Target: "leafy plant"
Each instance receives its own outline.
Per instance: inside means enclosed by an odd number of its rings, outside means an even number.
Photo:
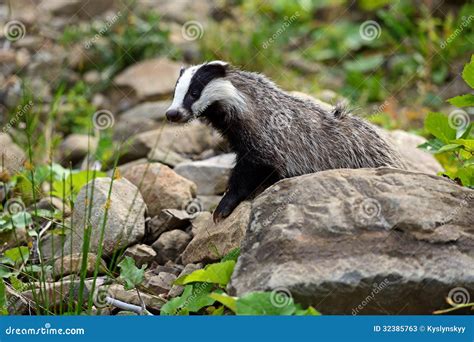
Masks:
[[[126,290],[130,290],[136,288],[136,286],[142,283],[144,279],[144,275],[145,269],[148,265],[144,265],[140,268],[136,267],[135,263],[133,258],[127,256],[117,265],[120,269],[120,279],[124,281]]]
[[[454,180],[467,187],[474,187],[474,140],[471,133],[472,128],[472,124],[467,113],[461,110],[457,110],[452,112],[449,116],[435,112],[429,113],[425,120],[425,128],[434,138],[419,146],[430,152],[437,154],[442,162],[446,170],[442,174]],[[462,74],[463,78],[470,87],[474,89],[474,55],[465,67]],[[462,106],[474,106],[474,96],[471,94],[466,94],[449,99],[448,102]]]
[[[239,298],[230,296],[226,294],[225,289],[229,282],[239,253],[238,249],[232,251],[221,260],[221,262],[208,265],[203,269],[194,271],[194,272],[176,279],[175,284],[185,286],[182,295],[172,299],[163,306],[161,310],[161,315],[186,315],[203,311],[215,315],[223,315],[226,307],[232,314],[243,315],[316,315],[320,314],[313,308],[302,309],[300,305],[294,303],[293,298],[286,293],[272,292],[263,292],[259,291],[249,293]]]

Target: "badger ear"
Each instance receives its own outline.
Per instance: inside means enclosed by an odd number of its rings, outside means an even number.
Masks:
[[[214,77],[225,77],[226,73],[230,66],[229,63],[223,61],[217,60],[206,63],[203,67],[205,70],[210,72],[216,76]]]

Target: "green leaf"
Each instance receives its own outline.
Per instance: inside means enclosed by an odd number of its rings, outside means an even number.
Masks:
[[[66,178],[64,184],[62,179],[57,180],[53,181],[51,195],[63,199],[69,199],[71,196],[73,201],[83,186],[84,186],[89,182],[96,178],[105,177],[108,175],[103,172],[99,172],[95,171],[85,170],[76,173],[72,173]],[[94,178],[94,172],[96,173]]]
[[[232,260],[237,261],[238,258],[240,254],[240,248],[235,248],[222,258],[221,262]]]
[[[6,290],[6,286],[2,278],[0,278],[0,315],[8,315],[7,304]]]
[[[145,269],[147,265],[143,265],[140,269],[136,267],[135,263],[133,258],[127,256],[117,265],[120,269],[120,277],[125,283],[125,289],[128,290],[133,289],[139,284],[143,282]]]
[[[442,146],[437,152],[438,153],[446,152],[455,150],[461,147],[461,145],[456,143],[454,144],[450,144]]]
[[[237,312],[237,298],[226,295],[228,294],[211,293],[209,296],[220,303],[224,305],[235,313]]]
[[[301,316],[318,316],[322,314],[311,306],[310,306],[306,309],[302,309],[298,307],[297,308],[294,314],[294,315]]]
[[[463,167],[461,167],[453,171],[447,171],[443,173],[445,175],[454,180],[458,179],[464,187],[465,186],[470,187],[474,186],[474,165],[467,165]]]
[[[418,145],[417,147],[431,153],[436,153],[445,145],[439,139],[435,138],[436,139],[431,139],[422,144]]]
[[[292,297],[286,297],[284,302],[280,303],[281,302],[274,297],[279,294],[272,292],[251,292],[242,297],[237,300],[237,315],[292,315],[296,309]]]
[[[462,95],[451,98],[447,100],[449,103],[455,106],[460,107],[467,107],[474,106],[474,95],[470,94],[464,94],[466,95]]]
[[[0,278],[8,278],[13,275],[17,274],[16,273],[11,271],[10,269],[3,265],[0,265]]]
[[[195,282],[205,282],[217,284],[224,286],[229,282],[234,269],[235,263],[234,259],[222,262],[208,265],[205,269],[196,270],[192,273],[188,275],[183,276],[176,279],[175,284],[180,285],[184,285]]]
[[[452,143],[457,144],[464,146],[467,150],[472,151],[474,151],[474,140],[472,139],[455,139],[457,140],[453,140]]]
[[[451,140],[456,139],[456,130],[450,127],[449,120],[447,116],[441,113],[435,112],[429,112],[425,120],[425,126],[426,130],[441,141],[446,144]]]
[[[186,315],[190,312],[196,312],[205,307],[212,305],[216,301],[208,296],[213,287],[213,284],[207,283],[194,283],[196,284],[186,285],[182,295],[173,299],[169,301],[161,308],[160,313],[162,315]]]
[[[16,264],[22,263],[27,261],[29,257],[29,250],[27,247],[21,246],[20,247],[16,247],[5,251],[4,256],[10,259]]]
[[[465,66],[462,73],[462,76],[465,82],[473,89],[474,89],[474,55],[471,56],[471,61],[467,64]]]

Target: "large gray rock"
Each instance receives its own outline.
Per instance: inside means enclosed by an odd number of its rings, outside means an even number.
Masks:
[[[139,62],[127,68],[115,77],[114,82],[117,86],[122,87],[131,88],[140,100],[152,100],[159,99],[171,94],[174,89],[181,65],[166,58],[157,58]]]
[[[231,171],[235,164],[235,154],[229,153],[212,157],[208,159],[197,161],[186,162],[176,165],[174,171],[184,177],[193,181],[197,187],[197,194],[204,195],[210,195],[221,194],[225,192]]]
[[[77,163],[82,159],[88,154],[93,153],[96,149],[98,142],[98,138],[84,134],[69,134],[63,141],[60,145],[59,149],[61,161],[68,164],[68,162]]]
[[[474,191],[457,185],[451,181],[440,177],[400,170],[382,169],[330,170],[280,181],[256,198],[252,205],[251,218],[238,262],[231,281],[230,289],[232,294],[241,295],[249,291],[278,289],[290,292],[297,302],[313,305],[324,314],[426,314],[446,306],[445,299],[451,290],[460,287],[473,295],[474,285],[474,218],[472,214]]]
[[[232,213],[229,217],[216,224],[213,222],[211,213],[205,212],[200,213],[192,222],[194,237],[182,254],[182,260],[184,264],[215,261],[220,259],[234,249],[239,247],[244,237],[246,228],[249,222],[250,206],[250,202],[242,202]]]
[[[124,178],[114,180],[109,201],[108,196],[111,178],[99,178],[94,181],[93,199],[91,195],[92,182],[82,188],[77,197],[74,207],[72,219],[73,224],[70,233],[66,239],[64,251],[78,253],[82,251],[83,240],[87,219],[91,228],[90,253],[97,253],[100,242],[101,233],[106,207],[108,207],[107,219],[105,225],[102,245],[104,256],[111,256],[116,250],[130,246],[138,242],[143,238],[145,231],[145,214],[146,206],[141,194],[133,184]],[[88,213],[90,207],[90,218]]]

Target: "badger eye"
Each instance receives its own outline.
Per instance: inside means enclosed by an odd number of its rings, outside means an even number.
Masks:
[[[190,94],[193,98],[197,98],[198,96],[198,91],[196,90],[192,90]]]

